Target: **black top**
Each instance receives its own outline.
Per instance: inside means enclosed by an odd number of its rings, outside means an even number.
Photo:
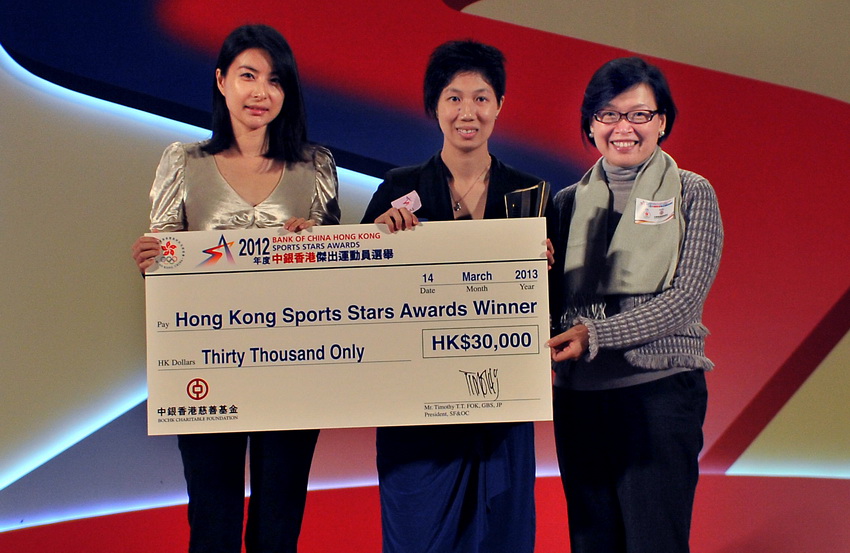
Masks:
[[[438,153],[421,165],[396,168],[389,171],[373,195],[362,219],[361,223],[372,223],[380,215],[391,208],[391,202],[415,190],[420,196],[422,207],[416,212],[417,218],[435,221],[454,220],[453,203],[448,183],[451,174]],[[540,182],[540,178],[517,170],[499,161],[491,155],[490,177],[484,214],[485,219],[506,218],[504,194],[515,190],[530,187]],[[551,202],[547,202],[547,215],[550,209]]]
[[[373,223],[376,218],[391,207],[391,202],[415,190],[420,196],[422,207],[415,213],[419,219],[438,221],[454,220],[453,202],[448,183],[450,172],[442,160],[439,152],[421,165],[396,168],[386,173],[385,179],[378,187],[372,197],[361,221],[366,224]],[[507,218],[504,195],[511,191],[530,187],[539,183],[542,179],[515,169],[499,161],[491,154],[491,168],[484,215],[484,219]],[[551,198],[547,198],[545,214],[547,221],[547,235],[552,239],[557,229],[557,218]],[[550,313],[557,313],[555,309],[561,307],[561,291],[558,286],[550,287]],[[557,277],[550,271],[550,277]]]

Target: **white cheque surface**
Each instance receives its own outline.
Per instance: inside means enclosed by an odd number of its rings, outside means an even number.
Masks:
[[[426,223],[413,230],[391,234],[376,225],[317,227],[295,234],[279,229],[156,234],[164,248],[157,267],[146,275],[149,435],[162,434],[545,420],[552,420],[550,362],[546,342],[549,322],[543,218]]]

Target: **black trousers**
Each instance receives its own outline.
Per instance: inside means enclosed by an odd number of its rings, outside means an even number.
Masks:
[[[698,456],[703,444],[702,426],[706,412],[707,394],[704,372],[688,371],[636,386],[602,391],[576,391],[554,388],[554,427],[560,471],[567,501],[572,553],[688,553],[691,518],[698,475]]]
[[[245,544],[247,553],[295,553],[306,501],[308,476],[319,430],[183,435],[178,436],[189,498],[188,515],[190,530],[189,553],[241,553],[245,489],[245,450],[250,447],[250,472],[251,492],[245,536]]]

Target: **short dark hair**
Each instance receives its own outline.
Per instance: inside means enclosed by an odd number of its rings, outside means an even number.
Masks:
[[[644,83],[652,89],[657,103],[657,111],[665,116],[665,134],[658,139],[659,144],[669,136],[674,124],[677,112],[667,81],[660,69],[638,57],[626,57],[612,60],[606,63],[595,72],[586,88],[581,108],[581,127],[583,139],[595,143],[590,133],[594,113],[603,108],[618,95],[635,86]]]
[[[478,73],[494,90],[499,105],[505,93],[506,74],[505,69],[505,58],[500,50],[492,46],[470,40],[448,41],[439,46],[432,52],[426,69],[424,81],[424,107],[427,115],[436,119],[436,110],[440,94],[459,73]]]
[[[285,38],[274,28],[264,25],[244,25],[233,30],[223,42],[215,67],[225,75],[236,57],[244,51],[253,48],[261,49],[269,54],[274,70],[280,80],[285,96],[281,112],[268,126],[268,147],[264,157],[289,163],[306,160],[305,148],[307,144],[306,115],[298,72],[293,52]],[[214,75],[212,91],[212,138],[203,148],[206,153],[215,154],[225,150],[233,145],[234,137],[229,111],[224,97],[218,88],[217,82]]]

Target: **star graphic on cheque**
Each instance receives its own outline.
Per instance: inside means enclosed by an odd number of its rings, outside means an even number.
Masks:
[[[218,245],[204,250],[202,252],[211,256],[199,264],[199,266],[212,265],[216,263],[224,256],[226,256],[229,263],[234,263],[234,259],[230,251],[229,246],[232,246],[234,242],[227,242],[223,234],[221,236]]]

